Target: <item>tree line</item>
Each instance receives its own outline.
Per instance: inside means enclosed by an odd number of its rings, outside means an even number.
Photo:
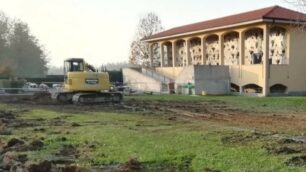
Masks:
[[[2,12],[0,12],[0,75],[4,76],[17,77],[39,77],[43,76],[47,70],[47,63],[46,54],[43,46],[39,42],[35,36],[31,34],[29,26],[24,22],[17,19],[13,19],[7,16]]]

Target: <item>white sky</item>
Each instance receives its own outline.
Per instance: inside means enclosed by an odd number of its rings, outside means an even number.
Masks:
[[[251,10],[276,5],[293,8],[282,0],[184,0],[0,0],[0,9],[11,17],[20,19],[29,25],[32,34],[36,36],[48,51],[49,65],[62,65],[64,59],[71,57],[82,57],[95,66],[99,66],[111,62],[120,62],[128,60],[130,43],[133,39],[139,18],[148,12],[153,11],[161,18],[164,27],[167,29],[174,27],[232,14]]]

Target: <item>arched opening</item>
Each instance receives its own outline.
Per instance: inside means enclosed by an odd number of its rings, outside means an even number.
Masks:
[[[240,87],[237,85],[233,83],[231,83],[231,92],[235,93],[239,93],[240,91]]]
[[[239,33],[237,32],[230,32],[224,35],[224,64],[227,65],[238,65],[239,63],[239,58],[240,54],[239,49]]]
[[[270,93],[273,93],[276,94],[274,93],[279,94],[285,94],[287,91],[287,86],[280,84],[276,84],[270,87]]]
[[[207,37],[205,41],[206,53],[206,64],[209,65],[220,65],[221,60],[220,57],[220,51],[219,40],[219,36],[217,35],[211,35]]]
[[[163,44],[164,60],[163,58],[164,62],[163,60],[164,67],[171,67],[173,64],[173,60],[172,47],[172,43],[170,42],[166,42]]]
[[[193,65],[202,64],[202,52],[201,43],[201,39],[196,37],[196,38],[191,39],[190,42],[190,50],[189,48],[191,59],[192,59],[192,63]]]
[[[271,27],[269,34],[269,58],[270,64],[289,64],[289,60],[287,56],[287,36],[286,29],[276,26],[272,28]]]
[[[253,28],[255,29],[251,29],[245,32],[245,60],[244,58],[245,64],[261,64],[263,60],[263,42],[264,44],[263,37],[263,29],[257,28]]]
[[[243,86],[243,92],[246,93],[262,93],[262,87],[259,86],[255,84],[250,84]]]
[[[180,40],[176,42],[176,62],[177,66],[184,66],[188,63],[187,62],[186,56],[187,58],[186,49],[186,41],[184,40]]]

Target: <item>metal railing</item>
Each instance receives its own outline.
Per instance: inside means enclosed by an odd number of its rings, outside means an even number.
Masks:
[[[170,78],[160,74],[155,71],[151,69],[142,68],[142,70],[141,70],[144,75],[148,76],[157,80],[163,83],[168,84],[174,81]]]

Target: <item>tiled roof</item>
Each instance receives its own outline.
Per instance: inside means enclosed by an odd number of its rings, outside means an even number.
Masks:
[[[276,19],[280,20],[299,21],[306,21],[306,14],[295,11],[278,6],[271,6],[273,7],[269,7],[252,11],[242,13],[224,17],[206,21],[201,22],[182,26],[173,28],[159,33],[155,34],[145,40],[162,38],[163,37],[173,36],[186,33],[193,32],[220,27],[242,23],[262,19]]]

